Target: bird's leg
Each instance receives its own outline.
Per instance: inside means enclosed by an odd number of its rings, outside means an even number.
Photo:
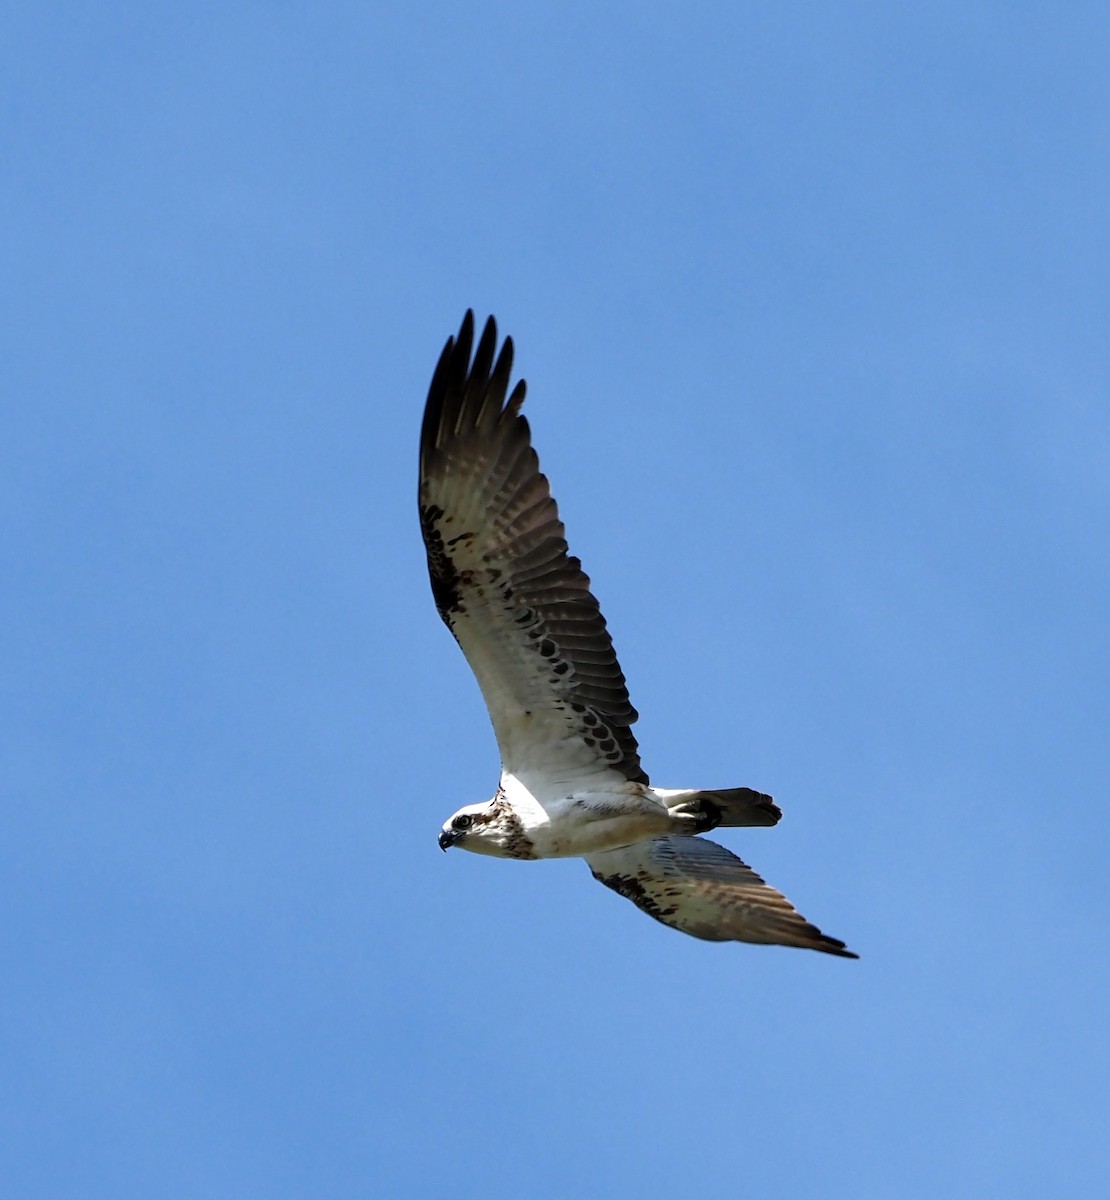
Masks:
[[[720,822],[720,814],[715,805],[707,804],[703,801],[692,800],[687,800],[668,808],[668,813],[681,827],[677,832],[686,835],[705,833],[717,827]]]

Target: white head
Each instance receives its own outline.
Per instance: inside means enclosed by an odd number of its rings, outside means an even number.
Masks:
[[[533,858],[531,843],[525,836],[519,819],[506,802],[503,796],[498,795],[492,801],[463,806],[442,826],[438,841],[440,848],[445,851],[454,845],[478,853],[500,857]]]

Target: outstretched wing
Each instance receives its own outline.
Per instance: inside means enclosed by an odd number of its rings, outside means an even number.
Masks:
[[[842,957],[857,958],[840,940],[825,935],[795,910],[788,900],[727,849],[702,837],[666,836],[586,857],[594,878],[629,899],[649,915],[667,925],[698,938],[715,941],[731,940],[814,949]]]
[[[520,413],[526,391],[521,380],[507,397],[512,361],[512,339],[506,339],[494,364],[497,337],[494,319],[488,320],[471,364],[474,320],[468,311],[457,338],[447,340],[429,390],[421,437],[419,507],[433,593],[439,612],[460,645],[477,678],[493,724],[505,769],[518,777],[569,781],[611,770],[626,780],[647,784],[630,727],[637,718],[601,612],[578,559],[568,554],[563,525],[531,443],[528,422]]]

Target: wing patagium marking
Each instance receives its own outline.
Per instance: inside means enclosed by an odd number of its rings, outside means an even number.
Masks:
[[[471,361],[475,319],[468,310],[457,337],[448,340],[431,382],[421,434],[419,504],[433,595],[440,614],[462,648],[478,680],[494,726],[505,770],[522,777],[533,771],[568,780],[610,769],[629,782],[648,784],[631,727],[637,717],[602,614],[578,559],[568,553],[564,528],[532,444],[527,420],[520,414],[526,390],[523,379],[508,393],[514,349],[507,337],[495,362],[496,324],[490,317]]]
[[[623,895],[656,920],[697,938],[714,941],[730,940],[808,948],[843,957],[857,958],[842,941],[828,936],[804,919],[783,895],[765,883],[759,875],[723,846],[701,837],[666,836],[586,857],[595,879]]]

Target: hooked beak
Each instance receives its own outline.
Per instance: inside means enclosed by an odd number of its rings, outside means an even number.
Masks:
[[[460,834],[450,830],[444,830],[439,834],[438,841],[440,849],[445,852],[458,841]]]

